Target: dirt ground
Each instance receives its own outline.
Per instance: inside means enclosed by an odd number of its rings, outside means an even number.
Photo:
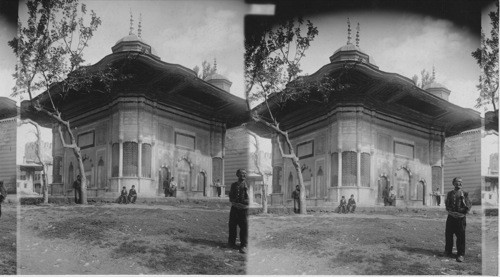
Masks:
[[[235,250],[226,248],[229,211],[224,209],[215,210],[184,208],[178,208],[170,206],[104,204],[84,206],[22,206],[20,213],[20,239],[18,247],[18,274],[199,274],[245,274],[246,257]]]
[[[16,261],[16,204],[7,204],[3,203],[2,206],[2,214],[0,218],[0,275],[15,275],[17,266]]]
[[[484,237],[483,252],[483,275],[494,276],[498,276],[498,260],[499,256],[498,227],[498,216],[485,216],[484,218],[483,239]]]
[[[446,216],[440,214],[407,212],[396,214],[375,214],[367,213],[347,214],[323,213],[303,216],[299,215],[275,216],[251,216],[250,223],[249,255],[247,263],[247,274],[279,274],[298,275],[303,274],[346,275],[480,275],[482,271],[481,246],[481,215],[469,215],[467,219],[466,238],[466,251],[465,262],[459,263],[453,258],[444,257],[444,236]]]

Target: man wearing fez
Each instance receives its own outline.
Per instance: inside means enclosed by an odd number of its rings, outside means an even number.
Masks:
[[[462,177],[455,177],[452,182],[455,188],[452,191],[448,192],[445,203],[448,214],[445,232],[446,241],[445,246],[445,256],[452,257],[453,239],[453,235],[456,235],[457,262],[463,262],[465,253],[465,240],[466,218],[466,214],[471,210],[471,203],[468,197],[468,193],[462,190]]]
[[[238,177],[238,181],[232,184],[230,189],[229,196],[230,201],[232,205],[231,206],[229,222],[229,232],[228,245],[232,248],[236,248],[237,226],[239,226],[240,230],[240,253],[244,254],[247,252],[248,232],[248,214],[249,198],[247,190],[246,176],[247,172],[243,169],[237,169],[236,176]]]

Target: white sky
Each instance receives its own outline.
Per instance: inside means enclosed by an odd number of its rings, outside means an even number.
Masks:
[[[473,108],[477,93],[475,86],[477,82],[479,69],[476,62],[470,54],[479,46],[478,36],[443,19],[418,14],[363,11],[356,11],[324,15],[310,18],[318,28],[319,34],[301,63],[304,72],[311,74],[329,62],[329,57],[337,49],[346,43],[347,33],[346,18],[350,18],[354,39],[356,22],[361,24],[360,47],[375,60],[381,71],[397,73],[410,78],[415,74],[419,75],[422,69],[432,70],[435,65],[437,81],[451,90],[450,101],[465,108]],[[85,1],[88,10],[93,9],[102,18],[102,24],[90,43],[84,57],[88,63],[95,63],[105,56],[111,53],[111,47],[122,37],[128,35],[129,29],[130,9],[134,16],[134,31],[136,32],[140,13],[142,13],[142,38],[156,50],[162,61],[180,64],[191,69],[205,60],[212,62],[216,57],[218,72],[226,76],[233,82],[231,92],[243,98],[243,17],[249,9],[243,1],[105,1]],[[5,26],[0,15],[0,96],[9,96],[14,83],[11,75],[14,69],[15,59],[11,49],[5,43],[15,35],[15,28]],[[27,131],[20,131],[20,138],[28,141]],[[23,3],[20,7],[20,16],[24,16],[26,7]],[[483,24],[489,25],[489,17],[484,17]]]
[[[437,18],[410,13],[370,12],[346,12],[329,15],[323,15],[311,19],[318,28],[319,34],[311,46],[302,62],[302,70],[310,75],[329,62],[329,58],[337,49],[346,44],[347,40],[347,18],[350,17],[352,40],[353,44],[356,33],[356,24],[360,22],[360,48],[374,59],[380,70],[393,73],[397,73],[411,79],[415,74],[420,78],[420,72],[423,68],[431,72],[434,65],[436,72],[436,81],[451,90],[449,101],[462,107],[473,108],[477,97],[476,86],[479,74],[479,69],[475,60],[470,54],[479,46],[479,34],[474,35],[466,29],[459,28],[449,21]]]

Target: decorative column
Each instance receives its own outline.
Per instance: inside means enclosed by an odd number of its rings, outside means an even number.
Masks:
[[[444,196],[444,169],[444,154],[445,140],[444,133],[440,135],[441,143],[441,189],[440,194],[443,196]],[[441,198],[440,206],[443,206],[445,201],[444,197],[442,197]],[[431,186],[432,188],[432,183]],[[432,189],[431,190],[432,192]]]
[[[221,191],[221,197],[224,197],[225,195],[225,182],[224,184],[225,176],[225,161],[224,163],[225,155],[225,137],[227,130],[225,122],[222,127],[222,141],[221,160],[221,186],[222,184]],[[213,163],[213,158],[212,161]]]
[[[338,154],[338,187],[341,187],[342,185],[342,149],[340,148],[337,150]]]
[[[358,188],[361,187],[361,150],[359,148],[356,150],[357,164],[357,180],[356,184]]]
[[[154,138],[151,142],[151,155],[150,157],[151,161],[151,165],[150,169],[151,179],[155,180],[154,179],[155,175],[154,176],[153,172],[157,172],[153,169],[156,168],[155,159],[155,150],[154,150],[156,146],[155,140]]]
[[[138,178],[141,178],[142,176],[142,142],[142,137],[139,137],[138,142]]]
[[[338,187],[342,187],[342,166],[343,168],[342,161],[342,123],[340,114],[339,112],[338,119],[338,133],[337,131],[338,147],[337,151],[338,153]],[[337,195],[337,199],[336,199],[338,202],[338,192]],[[342,108],[340,108],[340,112],[342,112]],[[336,190],[339,191],[339,190],[340,189]]]
[[[121,137],[119,140],[119,159],[118,164],[119,162],[119,168],[118,177],[123,177],[123,140]]]

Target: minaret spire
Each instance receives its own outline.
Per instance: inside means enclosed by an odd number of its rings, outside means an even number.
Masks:
[[[433,64],[432,78],[433,81],[435,81],[435,67]]]
[[[142,13],[140,13],[139,21],[138,26],[138,37],[141,38],[141,34],[142,28],[141,29],[142,25],[141,26],[142,22]]]
[[[217,71],[217,64],[215,56],[214,58],[214,73],[218,72]]]
[[[348,18],[347,17],[348,31],[347,44],[351,44],[351,30],[350,19]]]
[[[130,10],[130,26],[129,35],[132,35],[133,33],[133,17],[131,9]]]
[[[359,47],[359,40],[360,42],[359,36],[360,30],[360,26],[359,21],[357,25],[356,41],[356,47]]]

